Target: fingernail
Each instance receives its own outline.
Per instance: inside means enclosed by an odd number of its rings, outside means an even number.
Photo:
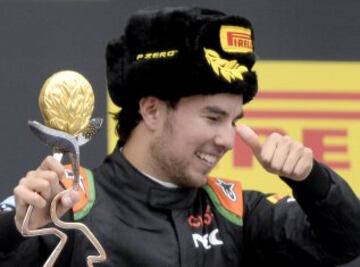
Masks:
[[[71,195],[72,199],[73,202],[76,203],[80,200],[80,196],[79,192],[75,191],[73,191]]]
[[[72,205],[72,200],[69,195],[65,195],[62,200],[64,206],[68,207]]]

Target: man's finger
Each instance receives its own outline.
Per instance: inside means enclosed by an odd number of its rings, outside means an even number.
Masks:
[[[301,143],[297,142],[294,142],[284,165],[282,170],[282,176],[287,176],[290,174],[292,174],[297,164],[297,163],[301,157],[304,149],[304,147]]]
[[[48,181],[44,179],[34,179],[24,178],[20,180],[19,185],[24,187],[33,192],[35,192],[39,194],[45,199],[49,199],[51,196],[52,195],[51,188],[49,181]]]
[[[305,179],[309,174],[313,166],[313,155],[311,150],[305,147],[304,152],[301,157],[298,161],[293,172],[293,175],[289,178],[291,178],[294,180],[301,181]]]
[[[24,211],[26,210],[28,205],[32,205],[38,208],[42,208],[46,206],[46,201],[40,194],[29,189],[21,185],[18,185],[14,190],[15,197],[17,205],[17,208],[21,208],[23,212]]]
[[[257,155],[259,155],[261,151],[262,145],[260,141],[258,136],[252,129],[245,125],[240,125],[236,128],[239,135],[244,142],[250,146],[253,152]]]
[[[58,177],[62,177],[64,173],[64,166],[57,160],[53,157],[51,156],[47,156],[42,162],[38,168],[38,170],[42,170],[53,171],[57,173]]]
[[[79,192],[74,190],[71,190],[67,192],[61,197],[59,205],[57,207],[57,213],[60,218],[63,215],[80,200],[80,194]]]

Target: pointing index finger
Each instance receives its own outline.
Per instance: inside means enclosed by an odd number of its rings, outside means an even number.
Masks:
[[[241,124],[236,127],[236,129],[240,137],[246,144],[250,146],[255,155],[259,155],[261,151],[262,147],[262,145],[257,134],[249,127],[245,125]]]

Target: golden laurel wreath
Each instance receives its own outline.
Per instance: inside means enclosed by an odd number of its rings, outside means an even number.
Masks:
[[[88,125],[91,118],[94,107],[94,96],[92,88],[89,82],[79,73],[72,71],[61,71],[51,76],[43,85],[39,98],[39,106],[44,119],[45,124],[49,127],[64,131],[75,136],[81,133]]]
[[[230,83],[237,80],[243,80],[243,75],[241,74],[248,71],[246,67],[238,63],[237,60],[228,60],[221,58],[219,54],[213,50],[204,48],[205,57],[208,63],[216,74],[220,77],[223,77],[226,81]]]

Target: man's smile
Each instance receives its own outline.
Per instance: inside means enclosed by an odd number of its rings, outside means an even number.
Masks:
[[[208,153],[202,152],[197,152],[195,153],[197,157],[203,161],[208,165],[211,167],[213,167],[217,161],[219,157],[216,156]]]

